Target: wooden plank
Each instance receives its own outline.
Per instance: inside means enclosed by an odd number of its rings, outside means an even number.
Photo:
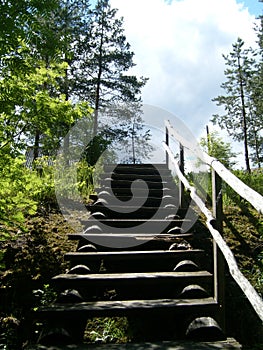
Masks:
[[[122,226],[121,224],[129,223],[134,224],[138,223],[138,225],[142,224],[144,222],[149,222],[149,220],[139,218],[137,219],[100,219],[99,222],[104,223],[107,225],[111,223],[118,223]],[[178,218],[176,214],[175,213],[175,218],[171,219],[172,220],[160,219],[151,219],[150,221],[154,224],[162,223],[166,222],[170,223],[169,222],[176,224],[177,224],[181,223],[185,221],[189,222],[191,221],[190,219],[186,219]],[[94,221],[91,216],[86,222],[90,221],[90,222]],[[98,222],[98,220],[94,220],[97,222]]]
[[[174,235],[166,234],[156,235],[143,233],[145,234],[132,233],[134,234],[125,233],[121,233],[111,234],[113,233],[105,234],[100,233],[96,234],[68,234],[69,239],[74,240],[79,240],[88,242],[105,247],[125,248],[139,245],[150,242],[158,243],[163,244],[161,243],[171,244],[176,242],[180,242],[183,239],[192,239],[193,237],[192,233],[184,234],[172,234]]]
[[[143,240],[172,241],[176,241],[179,239],[188,239],[193,237],[193,233],[179,234],[170,234],[162,233],[164,234],[142,233],[127,233],[123,232],[125,233],[108,233],[80,234],[82,233],[76,234],[69,234],[67,235],[70,240],[78,240],[82,239],[87,240],[93,240],[98,238],[102,240],[105,239],[124,239],[133,238],[137,240]]]
[[[213,298],[205,298],[203,299],[165,299],[143,300],[106,301],[84,302],[73,304],[54,304],[47,306],[39,307],[37,313],[44,317],[50,315],[62,313],[64,315],[67,313],[71,313],[84,314],[90,317],[107,315],[111,316],[127,314],[131,311],[151,311],[169,309],[185,312],[187,308],[200,309],[201,306],[210,310],[214,310],[217,308],[217,304]]]
[[[154,196],[160,196],[162,197],[166,195],[176,195],[178,192],[177,188],[172,188],[164,187],[166,188],[158,189],[149,189],[149,197]],[[115,194],[113,195],[130,195],[131,193],[131,188],[129,187],[116,188],[112,188],[109,186],[105,186],[102,188],[96,188],[95,191],[98,192],[105,190],[106,191],[113,191],[111,192]]]
[[[173,196],[161,196],[157,197],[149,196],[147,198],[139,196],[136,196],[137,201],[141,202],[145,206],[154,207],[159,206],[161,202],[165,205],[172,204],[178,206],[178,200]],[[98,205],[100,201],[106,201],[106,205],[108,206],[112,203],[116,203],[116,197],[120,202],[121,200],[123,205],[127,204],[127,202],[131,201],[133,198],[132,193],[130,196],[126,195],[120,195],[114,196],[112,199],[111,195],[115,193],[110,194],[109,192],[105,191],[100,191],[96,197],[96,201],[99,200]]]
[[[130,167],[118,167],[110,169],[105,169],[107,170],[103,173],[110,176],[112,174],[139,174],[137,173],[144,175],[167,175],[167,176],[171,175],[171,171],[169,169],[165,168],[140,168],[134,167],[136,168]]]
[[[146,286],[150,290],[161,284],[163,289],[168,287],[170,288],[174,285],[178,286],[181,285],[205,283],[212,283],[212,274],[206,271],[197,271],[195,272],[143,272],[121,273],[92,274],[88,275],[66,274],[58,275],[52,278],[52,283],[56,288],[63,289],[77,289],[81,287],[88,288],[113,288],[126,287],[133,288],[136,293],[141,287],[143,293]],[[132,292],[131,288],[130,292]]]
[[[64,258],[71,261],[78,262],[90,261],[102,259],[114,261],[119,260],[131,260],[148,259],[146,260],[155,259],[170,259],[172,258],[183,259],[187,256],[190,260],[194,256],[199,256],[203,254],[203,250],[195,249],[197,250],[186,250],[188,251],[180,250],[175,250],[171,251],[167,250],[138,251],[123,251],[101,252],[82,252],[84,253],[77,252],[69,253],[65,254]]]
[[[104,165],[104,170],[106,171],[113,169],[117,168],[118,169],[126,169],[130,168],[135,169],[167,169],[167,165],[164,163],[152,163],[154,164],[146,163],[142,163],[140,164],[110,164]]]
[[[161,182],[165,181],[166,182],[170,181],[173,182],[173,179],[171,175],[159,174],[149,174],[133,173],[135,174],[129,173],[124,173],[126,174],[112,172],[114,173],[105,173],[99,177],[101,181],[110,180],[112,181],[117,180],[125,180],[129,181],[142,180],[148,182]]]
[[[75,344],[73,348],[72,345],[56,346],[52,346],[52,350],[92,350],[206,350],[210,349],[219,350],[239,350],[243,348],[234,338],[229,338],[224,341],[203,342],[185,341],[182,340],[178,341],[147,342],[141,343],[112,344],[84,344],[76,345]],[[42,345],[30,345],[24,350],[50,350],[50,347],[46,347]]]
[[[107,179],[101,181],[101,187],[105,187],[110,186],[114,189],[115,188],[129,188],[134,187],[132,188],[138,189],[145,188],[145,182],[141,183],[127,180],[107,180]],[[167,188],[171,189],[175,188],[176,184],[169,181],[157,182],[149,181],[148,180],[147,185],[149,189],[160,189]]]
[[[142,233],[144,234],[149,232],[149,233],[154,235],[159,234],[166,232],[172,228],[176,227],[180,231],[180,227],[184,221],[190,222],[190,220],[180,219],[123,219],[102,219],[98,217],[98,219],[91,217],[86,220],[82,220],[81,222],[84,226],[83,233],[99,233],[103,231],[103,233],[107,233],[118,234],[124,233],[130,234],[132,233],[137,234]]]
[[[150,212],[160,210],[164,212],[167,211],[169,215],[169,213],[175,214],[177,210],[177,208],[172,208],[168,207],[168,208],[157,206],[139,206],[141,207],[135,206],[126,206],[124,202],[123,205],[115,205],[105,206],[102,204],[96,204],[87,206],[88,211],[89,210],[92,210],[94,213],[94,210],[98,211],[109,210],[116,211],[116,212],[120,211],[121,214],[121,209],[126,208],[131,212],[133,212],[139,209],[142,210],[144,210],[146,212]],[[136,199],[137,201],[137,196]]]

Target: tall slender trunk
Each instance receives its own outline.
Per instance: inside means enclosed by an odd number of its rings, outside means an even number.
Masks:
[[[254,131],[255,145],[256,160],[259,170],[261,167],[260,155],[259,150],[260,146],[258,138],[258,134],[257,129],[256,131],[254,127]]]
[[[40,131],[41,130],[37,129],[35,135],[34,145],[33,150],[33,162],[39,157],[39,153],[40,141]]]
[[[102,63],[103,55],[102,48],[103,50],[104,36],[104,25],[102,22],[101,27],[100,39],[99,54],[98,66],[99,68],[97,78],[96,90],[95,93],[95,111],[94,116],[93,133],[93,137],[95,137],[97,135],[98,131],[98,110],[100,106],[100,95],[101,81],[103,70]]]
[[[136,162],[135,153],[135,136],[134,138],[135,134],[134,128],[134,124],[133,122],[132,131],[132,154],[133,164],[137,163]]]
[[[93,133],[93,137],[95,137],[97,135],[98,131],[98,110],[100,106],[100,88],[101,84],[102,68],[102,64],[101,59],[102,61],[102,55],[100,54],[99,70],[98,72],[96,89],[95,96],[95,109],[94,116]]]
[[[243,79],[242,74],[242,69],[240,61],[240,57],[238,57],[238,63],[240,90],[241,95],[242,113],[242,120],[244,137],[244,141],[245,157],[246,169],[250,174],[251,172],[249,159],[248,144],[248,135],[247,120],[245,104],[244,91]]]

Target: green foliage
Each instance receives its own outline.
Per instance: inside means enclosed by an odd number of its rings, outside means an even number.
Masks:
[[[107,318],[96,318],[88,322],[87,329],[85,336],[87,340],[93,343],[120,343],[127,342],[127,337],[128,323],[126,318],[121,318],[117,317],[113,318]]]
[[[0,240],[5,240],[13,236],[14,227],[19,234],[25,231],[24,223],[27,216],[31,216],[36,214],[38,210],[44,209],[46,210],[56,206],[56,199],[54,177],[54,166],[49,164],[51,160],[47,157],[37,158],[32,169],[25,167],[25,159],[23,156],[14,158],[5,154],[4,153],[0,161],[1,166],[0,189]],[[89,166],[84,160],[76,164],[77,179],[76,183],[72,177],[73,168],[67,175],[68,181],[64,184],[66,194],[78,192],[84,198],[88,198],[89,194],[93,192],[93,185],[92,181],[93,167]],[[72,185],[72,191],[69,189]]]
[[[38,302],[38,305],[45,306],[45,305],[49,305],[56,300],[56,299],[58,295],[57,291],[56,291],[48,284],[44,284],[42,288],[41,289],[33,290],[33,293]],[[38,307],[36,307],[35,306],[34,311],[37,311]]]
[[[5,154],[3,154],[0,161],[1,165],[0,190],[0,217],[1,233],[0,240],[5,240],[8,236],[8,227],[17,227],[17,229],[23,230],[23,224],[26,215],[34,215],[37,210],[37,202],[34,197],[37,194],[38,190],[35,186],[37,183],[37,177],[28,169],[24,167],[25,160],[23,157],[13,158]]]
[[[124,34],[123,23],[123,18],[117,18],[117,9],[112,9],[109,0],[97,0],[95,6],[90,12],[90,17],[89,30],[82,41],[81,50],[86,54],[81,56],[79,63],[79,78],[78,87],[83,96],[89,101],[95,110],[93,135],[96,136],[99,123],[97,109],[107,107],[109,104],[125,102],[141,102],[140,94],[142,87],[146,84],[147,79],[129,75],[129,69],[134,66],[133,58],[134,54],[130,49],[130,44],[128,43]]]
[[[228,55],[223,55],[226,65],[225,73],[226,81],[220,85],[225,91],[225,95],[221,95],[213,99],[219,106],[224,106],[225,113],[221,115],[213,115],[212,122],[217,123],[220,127],[225,129],[234,140],[239,141],[243,141],[245,149],[245,156],[246,168],[250,173],[249,145],[253,143],[252,138],[253,133],[250,131],[254,129],[254,122],[257,116],[254,112],[251,96],[251,88],[255,72],[255,56],[252,49],[244,49],[244,41],[240,38],[238,38],[237,42],[233,44],[233,51]]]
[[[202,137],[200,141],[200,144],[203,150],[209,155],[217,159],[228,168],[230,168],[236,163],[232,161],[231,162],[231,158],[236,157],[236,153],[231,152],[231,144],[223,141],[223,140],[219,135],[218,131],[214,131],[209,133],[210,134],[206,137]]]
[[[77,182],[78,190],[83,198],[87,200],[89,199],[89,195],[94,192],[94,188],[93,177],[94,167],[89,165],[86,161],[83,160],[78,163],[77,177],[78,183]]]
[[[263,195],[263,172],[259,170],[252,171],[252,173],[247,173],[246,171],[240,170],[234,170],[233,173],[243,182],[251,188],[262,195]],[[231,187],[225,184],[224,185],[224,190],[223,188],[224,198],[224,205],[231,204],[229,203],[234,203],[240,206],[241,205],[248,205],[246,201],[241,198]]]

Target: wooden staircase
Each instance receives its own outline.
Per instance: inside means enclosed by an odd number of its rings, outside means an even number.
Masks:
[[[196,232],[183,232],[181,228],[186,210],[179,208],[176,201],[178,190],[169,170],[165,164],[146,164],[126,165],[122,164],[114,166],[105,166],[97,196],[93,197],[94,203],[87,208],[91,213],[82,233],[69,235],[69,239],[78,241],[77,251],[66,254],[64,258],[70,262],[71,267],[68,272],[54,277],[51,283],[60,293],[56,303],[38,309],[36,318],[46,324],[38,342],[47,346],[53,345],[78,344],[82,342],[87,320],[93,317],[125,316],[143,326],[140,332],[143,336],[142,341],[174,341],[190,339],[192,341],[216,342],[219,347],[221,341],[225,348],[238,349],[237,345],[226,344],[226,339],[221,324],[221,307],[214,296],[214,271],[212,255],[212,244],[204,238],[204,250],[200,245]]]

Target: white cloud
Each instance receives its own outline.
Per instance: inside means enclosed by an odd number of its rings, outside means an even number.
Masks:
[[[124,16],[125,30],[127,39],[135,53],[135,61],[137,65],[133,70],[138,76],[142,75],[150,79],[143,91],[143,97],[144,103],[155,105],[167,110],[179,117],[197,137],[208,122],[213,113],[218,112],[217,106],[210,100],[220,94],[220,85],[224,80],[224,61],[221,54],[228,54],[231,50],[233,44],[240,36],[249,47],[255,45],[256,37],[254,29],[255,17],[249,14],[248,10],[234,0],[174,0],[169,4],[163,0],[111,0],[112,7],[120,9],[118,14]]]

